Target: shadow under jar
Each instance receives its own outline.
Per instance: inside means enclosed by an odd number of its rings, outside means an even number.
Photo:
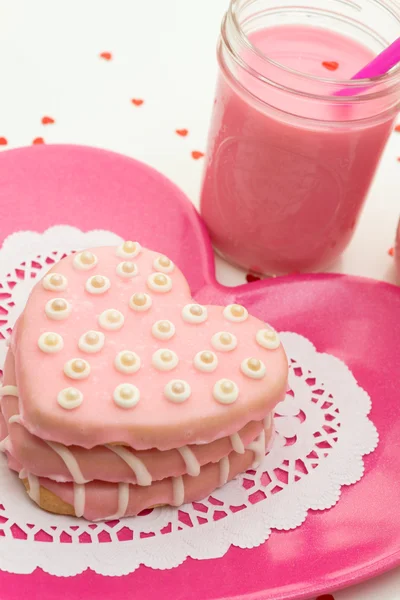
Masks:
[[[400,96],[400,66],[381,78],[351,82],[350,78],[400,35],[400,6],[390,0],[307,0],[303,2],[278,0],[232,0],[223,22],[218,47],[219,75],[210,129],[201,198],[201,211],[217,251],[230,261],[253,271],[274,275],[305,271],[318,271],[332,263],[343,251],[351,239],[372,180],[398,111]]]

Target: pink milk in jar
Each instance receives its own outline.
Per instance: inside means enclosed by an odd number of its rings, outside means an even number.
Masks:
[[[359,83],[348,81],[387,44],[375,29],[366,31],[358,15],[344,15],[345,6],[338,0],[314,2],[315,10],[308,9],[285,9],[286,2],[234,0],[224,20],[218,51],[220,71],[210,131],[201,200],[201,212],[210,232],[215,248],[230,261],[257,272],[276,274],[320,270],[334,261],[351,241],[365,199],[398,110],[400,95],[400,69],[374,82],[368,81],[352,96],[338,96],[338,91],[356,89]],[[389,42],[400,34],[400,10],[398,6],[387,33]],[[374,0],[360,0],[360,6],[385,5]],[[336,5],[339,11],[337,23],[331,9]],[[325,3],[330,9],[325,16],[323,9]],[[359,19],[357,28],[352,21],[355,16]],[[364,18],[374,19],[371,12]]]

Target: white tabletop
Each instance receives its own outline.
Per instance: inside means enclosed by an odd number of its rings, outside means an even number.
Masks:
[[[192,151],[204,152],[217,68],[215,49],[221,19],[229,0],[69,0],[65,2],[50,0],[0,0],[1,109],[0,114],[0,150],[28,145],[41,138],[47,143],[78,143],[109,149],[143,160],[175,181],[196,205],[198,200],[203,158],[192,158]],[[400,133],[393,133],[367,202],[358,230],[351,245],[332,271],[358,275],[394,282],[394,262],[388,251],[393,246],[396,227],[400,212],[398,193],[400,182]],[[333,595],[336,600],[398,600],[400,596],[400,569],[362,585]],[[244,282],[246,274],[217,259],[217,273],[220,281],[228,285]],[[55,123],[42,124],[42,117],[51,117]],[[188,129],[186,136],[176,134],[176,129]],[[111,58],[101,57],[100,53],[111,53]],[[144,101],[135,105],[131,99]]]

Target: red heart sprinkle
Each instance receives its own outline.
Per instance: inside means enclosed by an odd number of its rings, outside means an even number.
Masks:
[[[203,157],[204,157],[204,153],[199,151],[192,151],[191,156],[192,154],[193,159],[197,160]]]
[[[45,142],[43,138],[42,137],[39,137],[35,138],[32,142],[33,145],[44,144]]]
[[[44,116],[41,121],[43,125],[54,124],[55,122],[55,121],[52,117],[46,116]]]
[[[395,131],[399,133],[400,131],[400,125],[398,125],[395,127]]]
[[[327,70],[332,71],[336,71],[339,67],[339,63],[335,61],[325,61],[321,63]]]
[[[258,277],[250,273],[246,275],[246,280],[249,284],[250,283],[261,280],[260,279],[260,277]]]
[[[176,129],[176,133],[180,136],[184,137],[188,135],[188,130],[186,129]]]
[[[388,252],[389,256],[393,257],[395,253],[395,251],[394,247],[393,247],[389,249]]]
[[[131,100],[132,104],[134,104],[136,106],[141,106],[144,102],[144,100],[142,99],[137,99],[135,98]]]
[[[7,145],[8,143],[7,139],[4,137],[0,137],[0,145]]]
[[[100,58],[101,58],[108,61],[112,59],[112,54],[109,52],[103,52],[100,54]]]

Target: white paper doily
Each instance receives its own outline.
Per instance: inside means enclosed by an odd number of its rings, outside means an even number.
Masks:
[[[321,510],[333,507],[340,498],[341,486],[356,483],[364,473],[363,456],[373,451],[378,443],[378,433],[368,417],[371,406],[369,395],[360,388],[346,365],[333,356],[318,353],[310,341],[294,333],[282,333],[281,338],[290,360],[290,389],[284,401],[276,409],[276,433],[273,445],[257,471],[249,471],[213,493],[213,497],[178,508],[166,507],[155,509],[144,515],[119,521],[90,523],[82,519],[52,515],[44,512],[31,502],[16,475],[9,471],[4,456],[0,456],[0,569],[17,573],[31,573],[37,566],[56,576],[71,576],[90,568],[102,575],[123,575],[132,572],[142,564],[157,569],[173,568],[189,557],[201,560],[223,556],[232,544],[247,549],[267,541],[272,529],[287,530],[298,527],[306,519],[308,509]],[[0,369],[6,352],[6,341],[32,287],[51,265],[66,253],[86,247],[119,243],[120,238],[111,232],[97,231],[84,233],[74,228],[59,226],[40,234],[29,232],[19,232],[8,238],[0,252]]]

